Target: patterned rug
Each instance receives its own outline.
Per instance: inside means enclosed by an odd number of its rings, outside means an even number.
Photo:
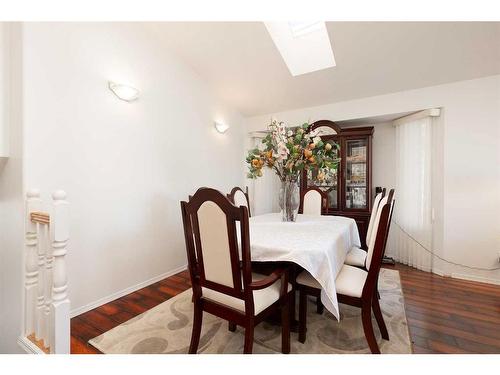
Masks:
[[[148,354],[159,353],[172,354],[187,353],[191,335],[193,313],[190,289],[134,318],[89,341],[90,344],[106,354]],[[341,354],[370,352],[364,336],[361,319],[361,309],[340,304],[341,319],[339,323],[326,309],[323,315],[316,314],[314,299],[308,301],[307,339],[304,345],[297,341],[297,333],[291,333],[291,353],[337,353]],[[407,354],[412,352],[404,307],[404,303],[398,270],[382,269],[379,279],[380,303],[391,341],[382,340],[374,317],[372,317],[375,333],[382,353],[398,353]],[[243,353],[244,331],[240,326],[235,333],[228,331],[228,322],[204,312],[199,353]],[[253,353],[281,353],[281,327],[263,321],[255,328]]]

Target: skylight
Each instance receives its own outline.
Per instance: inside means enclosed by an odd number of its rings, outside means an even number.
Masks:
[[[266,22],[265,25],[271,37],[292,75],[296,76],[336,66],[333,52],[326,27],[325,23],[316,21],[312,22]]]
[[[299,37],[315,31],[321,30],[322,29],[322,25],[324,25],[324,22],[316,21],[311,22],[297,21],[291,21],[287,23],[289,24],[288,25],[291,30],[294,37]]]

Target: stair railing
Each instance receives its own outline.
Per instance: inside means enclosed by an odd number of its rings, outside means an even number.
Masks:
[[[26,245],[24,289],[24,330],[23,335],[39,348],[42,353],[68,354],[70,350],[70,301],[68,297],[68,288],[65,256],[69,235],[69,204],[66,200],[66,193],[59,189],[52,194],[52,210],[51,214],[42,210],[42,202],[39,191],[31,188],[26,195]]]

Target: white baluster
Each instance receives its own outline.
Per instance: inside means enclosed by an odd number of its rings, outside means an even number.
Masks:
[[[25,273],[24,302],[25,313],[24,311],[24,333],[27,337],[35,331],[36,323],[36,312],[35,310],[37,298],[38,261],[37,246],[37,231],[36,224],[31,221],[30,212],[39,211],[41,203],[39,190],[32,189],[27,192],[25,225],[26,231],[26,236]]]
[[[51,332],[53,331],[52,322],[50,315],[52,298],[52,273],[53,261],[52,250],[50,240],[49,228],[46,224],[43,229],[46,241],[45,269],[45,273],[44,304],[44,317],[45,331],[43,337],[45,347],[50,347],[50,340]]]
[[[35,338],[38,340],[43,339],[45,334],[44,307],[45,309],[44,303],[45,281],[44,282],[45,270],[45,256],[47,241],[45,234],[45,230],[46,224],[42,224],[36,223],[36,229],[38,240],[37,248],[38,262],[37,294],[36,313],[36,317]]]
[[[59,190],[51,194],[54,201],[54,208],[50,226],[51,230],[53,257],[53,283],[51,309],[51,315],[52,325],[51,329],[50,352],[58,354],[65,354],[70,352],[70,303],[67,292],[67,276],[65,260],[66,251],[66,247],[69,237],[69,205],[66,200],[66,192]]]

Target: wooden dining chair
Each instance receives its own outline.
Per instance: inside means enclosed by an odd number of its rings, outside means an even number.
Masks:
[[[234,204],[239,207],[240,206],[246,206],[248,210],[248,214],[250,218],[251,216],[250,203],[249,198],[248,187],[246,186],[244,191],[239,187],[234,187],[229,194],[227,194],[228,199]]]
[[[394,200],[388,204],[388,197],[384,197],[380,203],[380,208],[375,219],[374,230],[368,249],[366,265],[366,270],[344,264],[335,281],[339,303],[347,304],[361,308],[362,323],[366,339],[372,353],[380,353],[373,329],[371,313],[373,311],[383,339],[389,340],[389,335],[381,311],[377,295],[377,285],[388,227],[389,221],[394,205]],[[306,339],[307,295],[319,296],[321,292],[321,286],[307,271],[303,271],[297,278],[297,282],[299,293],[299,341],[304,343]]]
[[[204,311],[229,321],[230,330],[234,330],[236,324],[245,328],[244,353],[252,353],[254,327],[269,315],[281,310],[282,328],[282,353],[290,353],[289,299],[292,287],[288,282],[288,269],[277,269],[268,276],[252,273],[251,262],[248,210],[246,206],[235,207],[220,191],[209,188],[200,188],[188,202],[181,202],[182,213],[189,271],[192,285],[194,309],[194,318],[189,353],[196,353],[198,348]],[[238,228],[240,235],[238,241]]]
[[[320,215],[325,214],[328,204],[328,196],[326,192],[317,187],[309,187],[301,192],[298,214],[315,215]]]
[[[390,213],[389,219],[386,236],[383,249],[382,258],[384,258],[390,229],[391,224],[392,220],[392,216],[394,211],[395,201],[394,197],[395,191],[394,189],[391,189],[388,196],[388,202],[392,202],[392,205]]]
[[[354,246],[349,251],[346,256],[344,263],[352,266],[359,267],[364,269],[366,261],[367,255],[367,251],[358,247]],[[385,187],[382,192],[378,194],[375,198],[372,210],[368,227],[366,239],[366,244],[369,244],[374,231],[373,230],[374,221],[378,211],[380,202],[385,196]],[[392,202],[393,197],[394,193],[394,189],[390,189],[388,196],[388,202]],[[385,250],[385,244],[384,247]]]

